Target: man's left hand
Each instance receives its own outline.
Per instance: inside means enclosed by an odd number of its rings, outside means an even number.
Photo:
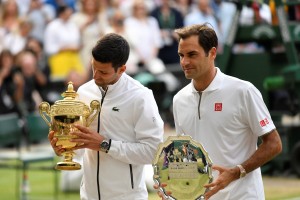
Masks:
[[[74,125],[78,130],[71,133],[73,135],[77,136],[77,138],[74,138],[69,141],[74,142],[78,143],[77,144],[72,150],[80,149],[84,148],[88,148],[92,150],[99,151],[100,147],[100,143],[104,140],[104,137],[98,133],[93,131],[92,131],[86,127],[79,125]]]

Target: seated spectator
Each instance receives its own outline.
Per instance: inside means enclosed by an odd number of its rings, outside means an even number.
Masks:
[[[72,14],[72,9],[66,6],[60,6],[58,9],[58,18],[55,19],[48,24],[45,31],[44,48],[46,53],[49,57],[50,77],[51,81],[59,81],[66,82],[73,81],[75,89],[85,81],[85,69],[79,54],[81,37],[79,29],[74,22],[72,22],[69,20]]]
[[[174,29],[179,28],[183,26],[183,17],[180,12],[175,9],[176,8],[171,7],[171,0],[162,0],[161,5],[152,11],[151,14],[153,17],[157,19],[159,25],[161,36],[163,41],[163,45],[159,50],[158,56],[164,63],[165,64],[170,64],[179,63],[179,58],[177,50],[178,44],[175,33],[174,34]]]
[[[213,12],[213,10],[210,5],[210,1],[212,0],[196,0],[196,8],[190,13],[185,16],[184,20],[184,24],[185,26],[192,25],[196,24],[209,23],[215,31],[219,39],[219,47],[218,45],[220,52],[222,49],[222,48],[224,41],[222,41],[223,38],[220,31],[220,27],[216,17],[215,16]]]
[[[2,1],[0,9],[1,10],[0,15],[1,16],[0,25],[5,31],[6,34],[17,31],[19,27],[19,19],[20,21],[19,9],[18,5],[15,0],[5,0],[7,1]]]
[[[61,98],[61,93],[65,91],[65,86],[63,83],[56,85],[52,84],[50,80],[50,70],[48,60],[48,58],[43,50],[43,43],[41,42],[37,39],[33,37],[29,37],[25,49],[28,50],[32,51],[35,55],[37,59],[37,64],[38,70],[39,70],[43,73],[47,80],[47,87],[41,87],[39,91],[41,95],[42,99],[50,103],[54,103],[57,100]]]
[[[272,22],[272,16],[270,7],[267,4],[260,0],[256,0],[254,1],[250,1],[245,5],[243,5],[239,22],[241,26],[249,26],[257,24],[271,24]],[[265,51],[265,47],[261,45],[256,42],[249,42],[247,43],[235,44],[233,48],[233,52],[238,53],[248,53],[261,52]]]
[[[32,23],[25,19],[24,19],[20,21],[20,25],[18,31],[14,32],[11,32],[4,37],[4,48],[9,49],[13,55],[17,55],[19,53],[24,49],[28,38],[32,29]]]
[[[192,11],[192,5],[194,0],[174,0],[174,6],[182,15],[184,17],[189,13]]]
[[[37,58],[37,65],[39,70],[43,72],[43,73],[47,78],[47,80],[49,80],[50,72],[48,61],[48,59],[44,51],[43,50],[43,43],[37,39],[33,37],[29,37],[25,46],[25,49],[30,50],[34,53]]]
[[[233,2],[229,2],[222,0],[212,0],[211,2],[211,6],[213,10],[215,16],[219,25],[220,30],[222,37],[222,39],[221,40],[225,42],[229,34],[230,29],[231,30],[233,19],[237,9],[235,4]]]
[[[46,77],[41,71],[38,67],[37,62],[37,58],[33,52],[29,50],[23,50],[17,57],[17,65],[20,69],[24,78],[24,95],[23,100],[25,104],[26,108],[28,112],[32,112],[36,111],[38,106],[41,102],[43,100],[39,92],[41,88],[45,87],[47,83],[47,79]]]
[[[121,35],[128,40],[129,37],[124,25],[125,16],[121,10],[115,9],[117,10],[112,11],[111,15],[109,19],[110,24],[109,25],[105,30],[105,33],[116,33],[120,35]],[[139,58],[133,46],[129,43],[130,47],[130,52],[128,60],[126,64],[126,73],[132,76],[136,75],[139,71],[139,65],[138,67]]]
[[[5,114],[9,113],[16,112],[21,116],[27,115],[26,114],[26,110],[22,104],[24,95],[23,94],[24,86],[24,82],[23,77],[20,71],[17,70],[14,65],[14,58],[10,51],[8,50],[3,50],[0,54],[0,114]]]
[[[132,5],[132,16],[126,18],[124,23],[126,31],[128,34],[128,39],[131,46],[137,54],[138,58],[139,65],[144,67],[152,73],[159,73],[164,71],[164,66],[160,65],[158,61],[156,66],[152,65],[152,66],[148,63],[158,59],[158,49],[162,46],[162,40],[157,20],[153,17],[148,15],[148,11],[144,1],[140,0],[135,0]]]
[[[268,4],[264,3],[260,0],[255,0],[253,1],[247,1],[249,2],[245,5],[243,5],[243,6],[240,18],[240,24],[243,25],[250,25],[266,23],[267,24],[271,24],[272,21],[272,17],[271,10]]]
[[[78,12],[73,13],[70,19],[71,22],[74,22],[80,31],[81,39],[81,44],[80,53],[81,59],[84,65],[85,69],[89,70],[90,66],[91,59],[91,55],[90,53],[94,45],[103,34],[105,29],[108,25],[108,20],[105,11],[101,7],[100,1],[96,0],[81,0],[80,3],[80,8]]]
[[[132,6],[132,16],[125,19],[125,27],[128,38],[128,42],[137,56],[138,65],[152,74],[157,78],[166,83],[166,85],[168,92],[173,92],[177,90],[179,83],[172,73],[168,72],[162,60],[158,58],[158,52],[162,45],[162,40],[159,27],[157,20],[153,17],[148,15],[148,11],[145,2],[142,0],[134,0]]]
[[[37,39],[41,42],[43,42],[44,38],[44,31],[46,27],[47,24],[55,18],[55,11],[53,7],[46,4],[43,4],[42,0],[29,0],[30,2],[29,9],[26,14],[26,18],[32,23],[33,27],[31,31],[30,36],[33,37]]]

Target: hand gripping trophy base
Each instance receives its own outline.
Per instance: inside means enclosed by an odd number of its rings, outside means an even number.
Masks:
[[[62,153],[63,161],[57,163],[55,169],[60,170],[77,170],[81,169],[81,165],[78,163],[73,161],[73,157],[76,153],[71,149],[76,146],[82,145],[82,144],[71,142],[70,139],[75,138],[76,138],[76,136],[68,135],[61,135],[57,133],[55,133],[55,137],[59,138],[56,144],[58,146],[63,146],[66,150],[66,151]],[[73,131],[77,130],[72,124],[71,127],[69,131],[71,130]]]

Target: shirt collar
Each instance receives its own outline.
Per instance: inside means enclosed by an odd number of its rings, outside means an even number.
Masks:
[[[214,78],[208,87],[203,91],[201,92],[207,92],[216,90],[220,88],[222,84],[222,82],[224,78],[224,73],[222,73],[220,69],[218,67],[214,67],[217,69],[217,72]],[[194,92],[198,93],[199,91],[196,90],[193,83],[193,79],[191,83],[192,87],[192,92]]]
[[[125,73],[123,73],[120,77],[118,81],[116,83],[109,85],[108,86],[107,92],[109,89],[109,91],[113,91],[115,89],[113,88],[118,88],[119,86],[117,85],[122,85],[122,83],[123,83],[125,78],[124,77]],[[105,92],[102,87],[99,86],[99,88],[102,94],[103,91],[104,92]]]

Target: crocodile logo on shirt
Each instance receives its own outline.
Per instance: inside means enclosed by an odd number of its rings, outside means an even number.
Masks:
[[[113,107],[112,110],[118,112],[119,112],[119,108],[115,107]]]

